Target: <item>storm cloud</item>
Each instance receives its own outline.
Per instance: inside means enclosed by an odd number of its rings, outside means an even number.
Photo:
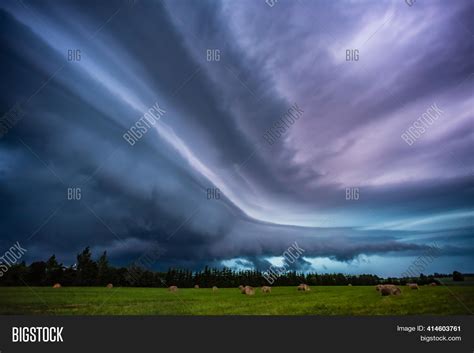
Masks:
[[[114,264],[127,264],[157,244],[167,250],[154,267],[181,266],[198,269],[205,265],[267,268],[296,240],[306,252],[295,268],[304,270],[331,271],[347,265],[359,272],[358,262],[365,261],[363,270],[381,274],[398,275],[391,262],[398,261],[401,269],[435,242],[441,246],[441,257],[430,271],[474,271],[473,250],[473,86],[474,58],[471,2],[417,2],[411,7],[403,1],[366,1],[330,3],[323,1],[278,1],[272,8],[263,1],[103,1],[31,2],[4,1],[0,6],[1,48],[1,88],[0,109],[4,118],[18,104],[24,113],[0,140],[0,245],[6,249],[18,240],[28,249],[28,260],[42,259],[54,253],[68,265],[82,248],[90,245],[95,252],[107,250]],[[410,146],[400,136],[434,104],[443,112]],[[164,112],[132,146],[123,137],[156,103]],[[80,197],[68,200],[68,190],[80,190]],[[275,134],[271,145],[263,135],[270,130]],[[295,103],[301,110],[298,116],[289,114]],[[348,60],[348,52],[358,52],[358,60]]]

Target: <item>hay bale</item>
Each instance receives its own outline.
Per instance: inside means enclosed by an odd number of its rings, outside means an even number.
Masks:
[[[310,287],[306,284],[300,284],[297,288],[298,291],[310,291]]]
[[[400,295],[401,293],[401,292],[400,288],[392,284],[387,284],[385,285],[381,285],[380,289],[379,290],[382,296],[395,295]]]
[[[395,295],[401,295],[401,291],[399,287],[393,286],[395,287],[390,288],[392,289],[392,293],[390,294]]]
[[[255,293],[255,289],[253,287],[249,286],[245,286],[244,289],[244,294],[249,295],[254,295]]]
[[[255,289],[252,287],[247,285],[244,287],[242,287],[241,292],[243,294],[250,295],[254,295],[255,293]]]
[[[267,286],[262,286],[261,288],[261,292],[264,293],[271,293],[271,287]]]
[[[410,289],[417,290],[419,289],[419,287],[417,283],[407,283],[407,284]]]
[[[376,285],[375,289],[377,290],[375,291],[380,291],[383,286],[384,285],[379,284],[377,285]]]
[[[53,288],[61,288],[62,287],[61,284],[57,283],[56,282],[53,286]]]
[[[351,282],[350,284],[349,282],[348,286],[352,286]]]
[[[169,289],[170,292],[177,292],[178,288],[177,286],[170,286]]]
[[[437,286],[437,283],[433,282],[428,285],[432,286]]]
[[[200,288],[199,285],[195,284],[197,285],[194,285],[194,289],[199,289]]]
[[[106,288],[110,288],[109,289],[113,288],[113,284],[112,283],[108,283],[106,286]]]
[[[213,286],[212,289],[213,291],[217,291],[218,289],[218,287],[217,286]]]

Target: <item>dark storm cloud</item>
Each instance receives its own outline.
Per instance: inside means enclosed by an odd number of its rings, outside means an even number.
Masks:
[[[362,255],[409,256],[423,251],[437,239],[448,255],[461,256],[472,251],[472,168],[472,131],[469,127],[473,64],[466,13],[471,4],[462,1],[447,7],[435,1],[410,8],[402,2],[358,3],[348,6],[318,2],[279,2],[273,9],[261,2],[114,2],[20,3],[13,1],[3,3],[0,11],[1,43],[1,112],[6,112],[18,102],[27,114],[0,141],[0,246],[5,247],[23,238],[33,260],[55,253],[69,264],[79,250],[89,244],[96,253],[107,249],[113,261],[125,265],[156,244],[167,250],[154,267],[179,266],[197,268],[232,260],[264,270],[296,240],[306,251],[295,267],[298,271],[311,268],[309,258],[325,257],[347,263]],[[410,147],[399,137],[434,101],[445,111],[445,116]],[[160,119],[133,147],[121,137],[155,102],[166,111]],[[305,111],[271,147],[265,143],[262,135],[295,103]],[[346,48],[360,48],[361,62],[345,63]],[[67,187],[81,187],[81,201],[66,200]],[[359,187],[360,200],[347,201],[345,187]],[[81,61],[66,61],[69,49],[81,49]],[[207,61],[207,49],[219,49],[221,61]],[[208,187],[221,190],[221,200],[207,200]],[[472,260],[462,265],[472,269]]]

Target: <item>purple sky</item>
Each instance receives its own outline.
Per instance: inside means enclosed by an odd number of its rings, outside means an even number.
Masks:
[[[278,263],[286,248],[296,241],[306,250],[297,269],[398,275],[434,242],[442,248],[441,255],[425,272],[474,271],[473,248],[473,75],[473,1],[418,1],[411,7],[403,1],[278,1],[272,8],[263,1],[159,1],[139,0],[135,2],[54,1],[46,3],[6,1],[0,5],[2,98],[2,115],[18,102],[26,114],[0,141],[0,245],[7,250],[11,243],[23,238],[31,261],[55,253],[64,263],[73,263],[75,254],[89,244],[96,252],[107,249],[113,262],[127,265],[156,243],[166,249],[166,255],[155,264],[157,269],[172,266],[200,267],[206,264],[265,268],[271,263]],[[122,136],[155,102],[167,112],[133,147]],[[263,137],[295,104],[304,112],[293,123],[286,123],[284,134],[270,145]],[[410,146],[401,136],[435,105],[438,116]],[[66,199],[67,187],[81,187],[82,201],[72,202]],[[207,200],[207,188],[220,188],[221,200]],[[67,62],[67,51],[81,49],[81,61]],[[346,61],[346,50],[358,50],[359,61]],[[220,61],[208,61],[207,50],[219,50]],[[346,200],[347,189],[358,191],[358,200]]]

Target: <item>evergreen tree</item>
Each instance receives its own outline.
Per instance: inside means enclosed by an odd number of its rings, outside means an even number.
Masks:
[[[97,265],[92,259],[92,255],[88,246],[81,253],[77,255],[77,285],[89,286],[97,284],[97,276],[98,272]]]
[[[57,259],[56,259],[55,255],[53,255],[47,260],[45,268],[45,284],[49,285],[53,285],[55,283],[60,283],[62,280],[62,272],[63,268],[62,264],[58,263]]]
[[[38,286],[44,285],[46,282],[46,263],[43,261],[38,261],[40,262],[35,262],[31,263],[28,269],[27,282],[29,285]]]
[[[106,251],[104,251],[102,255],[100,257],[97,263],[98,273],[98,284],[103,285],[105,285],[111,282],[111,275]]]
[[[454,271],[452,275],[453,281],[464,281],[464,277],[460,272],[456,271]]]

